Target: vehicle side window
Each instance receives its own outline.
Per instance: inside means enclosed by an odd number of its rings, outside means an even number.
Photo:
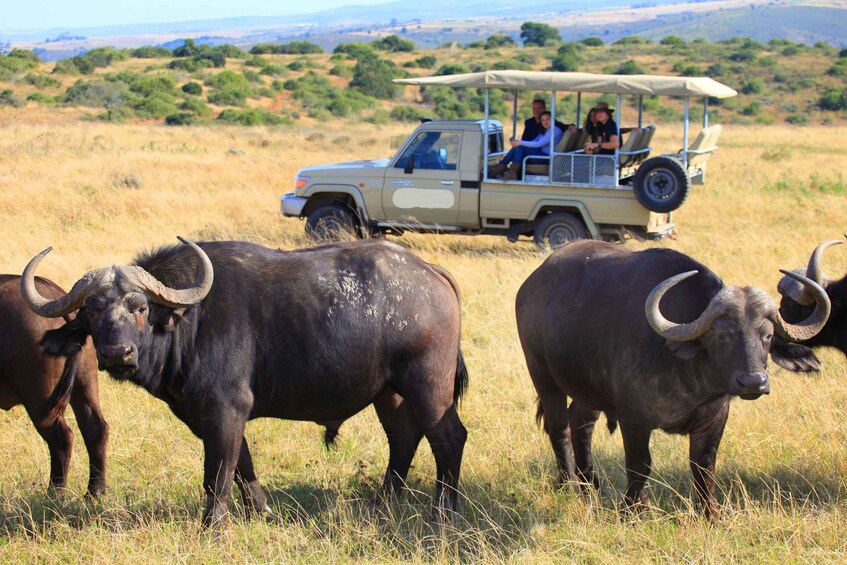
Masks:
[[[420,132],[409,145],[395,164],[395,168],[407,168],[410,157],[414,156],[414,166],[418,169],[433,169],[456,170],[461,149],[462,132]]]

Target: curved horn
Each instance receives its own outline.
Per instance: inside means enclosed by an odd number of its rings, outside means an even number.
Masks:
[[[822,271],[822,260],[824,252],[830,247],[844,242],[837,240],[830,240],[822,243],[816,247],[811,256],[806,270],[798,269],[795,272],[806,276],[818,285],[822,285],[828,282],[826,277]],[[815,303],[815,299],[813,294],[806,286],[794,279],[787,277],[783,277],[778,284],[778,290],[782,296],[786,296],[799,304],[808,306]]]
[[[797,273],[785,270],[780,270],[784,275],[802,283],[812,296],[816,306],[814,312],[804,321],[798,324],[791,324],[785,321],[777,310],[777,321],[776,332],[785,338],[794,341],[804,341],[812,338],[823,328],[829,317],[831,306],[829,298],[824,289],[813,280]]]
[[[714,320],[723,309],[725,298],[730,291],[728,287],[724,287],[713,297],[705,311],[694,321],[684,324],[680,324],[669,321],[660,312],[659,303],[666,292],[683,280],[695,275],[699,272],[695,270],[680,274],[665,280],[654,287],[647,299],[645,305],[645,313],[649,324],[660,336],[672,341],[689,341],[697,338],[709,330]]]
[[[25,268],[21,276],[20,287],[22,297],[29,308],[36,313],[44,317],[53,318],[64,316],[80,308],[88,296],[94,291],[113,280],[112,268],[104,268],[90,271],[76,282],[69,293],[55,300],[47,299],[40,294],[35,285],[35,272],[41,261],[53,248],[49,247],[32,258]]]
[[[214,277],[214,271],[213,266],[208,256],[201,248],[191,241],[178,236],[179,240],[193,249],[200,261],[200,269],[193,287],[185,289],[173,289],[166,286],[143,268],[135,266],[119,267],[121,277],[131,284],[143,290],[153,302],[172,308],[186,307],[197,303],[204,299],[211,289]]]

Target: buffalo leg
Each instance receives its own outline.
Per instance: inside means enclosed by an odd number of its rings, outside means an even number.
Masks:
[[[382,487],[382,494],[389,497],[398,494],[404,486],[409,469],[419,444],[424,434],[414,417],[407,402],[391,388],[387,388],[374,402],[374,407],[387,436],[389,447],[389,460]]]
[[[717,453],[728,415],[728,403],[726,408],[710,426],[703,430],[696,430],[690,434],[690,465],[694,481],[694,485],[698,502],[705,517],[711,519],[717,516],[718,506],[714,493],[715,485],[715,477],[714,473]]]
[[[458,486],[463,450],[467,437],[467,432],[458,415],[455,404],[451,404],[440,420],[424,433],[432,449],[436,462],[437,474],[435,511],[440,515],[445,515],[445,511],[456,512],[458,495]]]
[[[647,499],[647,495],[645,491],[645,484],[650,475],[652,462],[649,447],[649,442],[652,430],[642,422],[633,422],[621,420],[620,425],[625,453],[627,480],[627,486],[625,496],[625,504],[629,507],[635,507]]]
[[[267,498],[255,473],[251,456],[246,438],[242,437],[242,441],[235,473],[235,480],[241,492],[243,502],[247,510],[248,514],[253,513],[259,515],[265,512],[270,512],[270,508],[267,503]]]
[[[583,485],[592,485],[596,490],[600,488],[599,478],[594,470],[592,452],[592,438],[596,422],[601,412],[592,410],[582,405],[574,399],[570,405],[568,414],[575,462],[579,479]]]
[[[58,491],[63,490],[67,485],[68,470],[72,454],[73,440],[73,435],[63,416],[59,416],[51,425],[44,426],[39,423],[42,419],[42,414],[33,412],[28,409],[28,413],[35,426],[37,431],[47,444],[50,457],[50,487]]]
[[[106,490],[106,456],[109,427],[104,418],[100,409],[98,392],[96,383],[81,383],[79,379],[75,383],[71,396],[70,403],[73,410],[85,444],[89,459],[89,480],[87,492],[89,496],[96,497]]]
[[[215,526],[224,520],[227,511],[228,499],[233,483],[236,467],[240,456],[245,424],[245,420],[232,411],[208,410],[208,419],[202,426],[202,435],[204,446],[204,480],[203,485],[206,496],[206,505],[203,513],[202,522],[204,527]]]

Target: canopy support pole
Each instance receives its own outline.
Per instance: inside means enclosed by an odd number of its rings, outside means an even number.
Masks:
[[[576,116],[575,126],[580,129],[581,119],[581,107],[582,93],[578,91],[577,95]]]
[[[638,98],[638,127],[640,130],[643,126],[643,95],[639,95]]]
[[[689,129],[690,111],[690,101],[689,97],[684,97],[684,120],[683,143],[683,166],[686,171],[688,166]]]
[[[513,132],[512,137],[517,138],[517,123],[518,115],[517,117],[518,105],[518,90],[513,91]],[[486,104],[488,101],[488,91],[486,88]],[[488,115],[486,111],[486,116]]]
[[[490,91],[485,88],[485,105],[484,112],[485,110],[484,127],[483,150],[484,157],[483,162],[483,178],[488,180],[488,171],[489,139],[489,117],[490,95]]]
[[[708,125],[708,97],[704,97],[703,102],[703,127],[704,129],[709,126]]]

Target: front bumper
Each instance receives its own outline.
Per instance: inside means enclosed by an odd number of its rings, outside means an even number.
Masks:
[[[281,196],[280,210],[283,215],[289,217],[302,217],[302,212],[307,202],[307,198],[300,197],[293,193],[288,193]]]

